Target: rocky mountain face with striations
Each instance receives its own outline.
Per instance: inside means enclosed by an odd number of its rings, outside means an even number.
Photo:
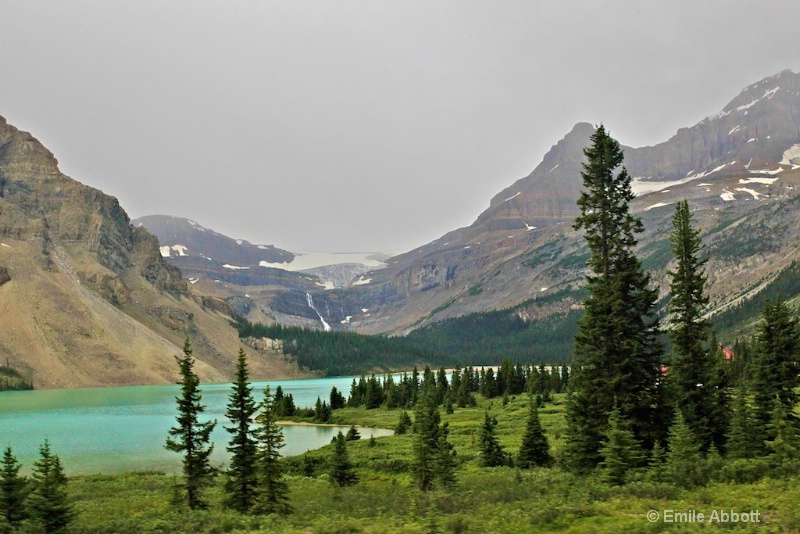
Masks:
[[[640,240],[640,251],[663,292],[667,290],[665,273],[670,257],[668,241],[673,203],[687,197],[712,255],[708,268],[713,308],[718,312],[759,293],[797,258],[799,203],[797,196],[800,159],[800,75],[785,71],[747,87],[719,112],[677,132],[671,139],[652,147],[623,148],[637,197],[632,207],[643,219],[647,230]],[[328,323],[337,327],[372,333],[404,333],[452,317],[494,309],[510,309],[532,321],[581,307],[576,294],[582,284],[586,254],[581,237],[570,227],[579,211],[575,203],[580,191],[583,150],[595,128],[581,122],[546,154],[534,171],[497,194],[475,222],[405,254],[387,260],[387,268],[364,273],[364,284],[331,291],[313,291],[314,303]]]
[[[580,310],[586,253],[581,236],[570,227],[578,213],[576,201],[580,193],[583,152],[595,127],[580,122],[547,153],[532,173],[499,192],[471,226],[453,231],[434,241],[353,275],[350,284],[332,290],[321,272],[279,273],[270,268],[221,269],[219,282],[197,281],[201,288],[235,304],[235,308],[249,319],[322,328],[322,320],[334,328],[361,332],[401,334],[451,318],[489,310],[506,309],[529,322]],[[668,240],[673,203],[688,198],[712,256],[708,269],[713,309],[720,312],[762,292],[798,259],[795,244],[800,234],[797,196],[800,159],[800,75],[785,71],[747,87],[723,109],[653,147],[623,147],[637,197],[631,208],[642,217],[647,231],[640,237],[640,252],[664,294],[667,290],[666,271],[670,257]],[[203,261],[196,266],[180,268],[193,274]]]
[[[231,307],[222,300],[191,292],[179,269],[162,259],[157,239],[143,228],[134,227],[116,199],[62,175],[54,155],[27,132],[19,131],[0,117],[0,357],[25,376],[32,376],[36,388],[157,383],[171,383],[177,380],[177,367],[172,356],[180,354],[184,338],[190,336],[198,362],[198,372],[204,380],[224,381],[232,376],[239,347],[248,349],[256,376],[296,375],[298,371],[275,352],[258,352],[242,345],[229,323]]]

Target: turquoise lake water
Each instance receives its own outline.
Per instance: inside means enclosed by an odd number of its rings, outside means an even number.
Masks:
[[[181,392],[179,385],[162,385],[54,390],[0,392],[0,447],[11,446],[27,473],[38,454],[38,446],[47,438],[50,442],[52,451],[60,457],[68,474],[113,473],[146,470],[176,472],[180,471],[180,455],[166,450],[164,446],[169,428],[175,425],[176,407],[175,397]],[[298,407],[313,406],[318,396],[327,401],[333,385],[345,394],[349,393],[352,377],[253,382],[256,399],[261,400],[265,386],[270,385],[272,392],[280,385],[285,394],[292,394]],[[231,389],[230,383],[201,385],[206,419],[216,419],[218,423],[212,436],[215,444],[212,462],[215,466],[227,465],[228,454],[225,448],[230,436],[223,428],[228,422],[224,414]],[[286,444],[282,451],[284,456],[294,455],[326,445],[341,427],[285,426],[283,430]],[[391,435],[393,431],[382,429],[362,429],[362,438]]]

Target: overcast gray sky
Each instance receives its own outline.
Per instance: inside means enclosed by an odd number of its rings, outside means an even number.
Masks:
[[[65,174],[117,197],[131,217],[160,213],[188,217],[228,235],[299,251],[398,251],[426,243],[447,231],[470,224],[498,191],[530,172],[577,121],[602,122],[620,142],[633,146],[653,145],[719,110],[745,86],[784,69],[800,70],[800,1],[595,1],[362,1],[72,1],[0,0],[0,115],[19,128],[31,132],[55,153]]]

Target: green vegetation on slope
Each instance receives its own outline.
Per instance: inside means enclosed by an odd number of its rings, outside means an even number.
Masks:
[[[18,371],[8,366],[0,365],[0,391],[21,390],[33,390],[33,384],[31,379],[23,377]]]
[[[241,338],[249,337],[277,339],[283,341],[283,353],[295,357],[299,366],[322,371],[331,376],[343,376],[357,374],[377,369],[384,371],[391,371],[401,369],[409,369],[419,362],[424,362],[433,365],[449,365],[455,360],[441,351],[426,349],[401,337],[372,336],[346,332],[328,332],[288,326],[255,324],[240,318],[235,322]]]
[[[514,309],[476,313],[450,319],[415,330],[407,336],[408,340],[418,346],[432,347],[434,351],[451,355],[455,360],[470,365],[497,365],[507,358],[513,361],[531,361],[537,363],[567,363],[571,357],[577,321],[582,312],[573,310],[563,314],[554,314],[544,319],[525,321],[514,312],[523,306]]]
[[[727,309],[712,318],[719,336],[723,341],[732,342],[738,336],[751,334],[763,308],[765,298],[780,298],[785,301],[790,301],[800,296],[800,263],[794,261],[783,270],[754,298],[743,300],[738,304]]]

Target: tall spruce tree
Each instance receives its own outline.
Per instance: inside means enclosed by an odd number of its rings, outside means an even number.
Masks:
[[[541,467],[548,467],[553,464],[553,459],[550,453],[550,446],[541,424],[538,414],[538,410],[532,398],[531,398],[528,418],[525,431],[519,453],[517,465],[522,468]]]
[[[497,438],[496,433],[497,419],[489,415],[488,410],[485,414],[484,422],[480,429],[478,442],[480,451],[480,465],[484,467],[494,467],[506,465],[506,456]]]
[[[759,431],[763,439],[768,438],[767,429],[773,417],[776,402],[781,403],[790,423],[795,426],[797,422],[792,412],[798,401],[798,394],[796,390],[800,385],[800,326],[787,304],[778,298],[774,300],[766,300],[762,314],[763,320],[759,327],[756,340],[756,348],[755,375],[753,381],[754,398],[756,407],[756,414],[759,424]]]
[[[67,480],[59,457],[51,452],[49,443],[46,439],[44,444],[40,446],[39,459],[34,463],[32,471],[31,515],[35,521],[41,525],[45,533],[56,533],[65,531],[72,520],[74,513],[68,499],[66,491]]]
[[[199,421],[205,410],[199,386],[199,379],[194,370],[194,361],[190,342],[187,336],[184,345],[182,358],[176,357],[181,377],[181,396],[176,398],[178,407],[177,426],[170,429],[166,444],[168,450],[183,454],[183,469],[184,479],[182,486],[186,492],[188,506],[192,509],[200,509],[207,508],[207,504],[202,495],[202,490],[210,484],[214,471],[210,464],[210,456],[213,450],[210,436],[217,421]]]
[[[358,479],[349,460],[347,449],[347,438],[340,430],[334,440],[334,446],[331,459],[331,481],[341,487],[353,485],[357,483]]]
[[[422,391],[418,397],[414,417],[413,430],[415,434],[413,446],[413,459],[411,468],[417,487],[425,492],[433,489],[436,470],[436,442],[440,417],[438,410],[435,403],[435,398],[432,393]]]
[[[590,272],[587,278],[588,296],[583,317],[579,320],[575,343],[573,374],[570,380],[572,393],[567,404],[567,425],[568,443],[564,457],[572,470],[583,471],[596,467],[602,459],[600,448],[608,426],[608,415],[615,407],[629,424],[637,440],[647,449],[664,437],[664,406],[661,375],[662,346],[658,339],[659,324],[654,312],[658,292],[650,287],[650,277],[633,251],[637,241],[635,235],[643,231],[641,220],[630,213],[629,202],[634,198],[630,177],[622,164],[623,154],[618,143],[600,125],[592,137],[592,144],[583,151],[587,159],[582,172],[584,190],[578,201],[581,212],[574,225],[574,229],[583,229],[591,256],[587,262]]]
[[[17,527],[27,516],[27,510],[25,504],[28,492],[28,484],[26,478],[19,474],[21,466],[14,455],[9,445],[4,451],[0,473],[0,517],[4,518],[9,527]]]
[[[456,467],[456,453],[453,446],[448,439],[449,433],[449,423],[444,423],[439,426],[436,438],[435,463],[435,478],[442,488],[447,489],[452,487],[456,481],[455,473]]]
[[[253,416],[257,411],[257,406],[253,396],[253,389],[249,382],[249,375],[245,353],[241,348],[238,357],[236,378],[229,396],[226,415],[232,423],[232,427],[225,427],[226,431],[232,434],[227,450],[231,453],[230,466],[228,470],[228,479],[225,485],[227,495],[226,504],[239,512],[248,512],[254,504],[257,491],[257,474],[255,469],[257,461],[257,449],[254,429],[251,424]]]
[[[708,301],[705,291],[706,276],[703,271],[707,258],[700,258],[703,248],[699,230],[693,228],[689,202],[685,200],[677,204],[673,218],[673,230],[670,236],[671,249],[676,262],[675,271],[667,271],[671,279],[669,304],[670,324],[669,335],[673,348],[669,379],[673,386],[676,404],[681,411],[686,423],[694,434],[702,450],[706,451],[712,444],[723,447],[728,427],[726,393],[725,384],[719,384],[717,347],[707,347],[705,343],[709,336],[710,323],[703,318]]]
[[[259,426],[256,430],[256,436],[258,451],[257,469],[258,475],[258,495],[256,499],[255,510],[260,513],[268,514],[272,513],[287,514],[292,512],[288,497],[289,489],[284,477],[283,467],[280,462],[281,455],[280,450],[284,445],[284,440],[282,430],[276,423],[274,411],[274,398],[268,385],[264,391],[264,396],[256,421]]]
[[[449,428],[447,424],[441,424],[441,416],[437,407],[435,385],[420,389],[418,396],[413,427],[415,433],[413,447],[413,458],[411,468],[417,487],[424,491],[432,490],[436,481],[443,487],[449,487],[454,483],[455,455],[452,444],[448,441]]]
[[[727,438],[726,451],[726,457],[730,459],[747,459],[755,457],[761,447],[758,442],[759,438],[753,413],[748,403],[746,386],[742,379],[737,389],[734,401],[730,427]]]
[[[770,452],[769,457],[774,466],[781,467],[798,456],[798,440],[797,431],[794,425],[788,417],[781,402],[774,402],[775,406],[770,424],[768,427],[768,434],[770,439],[766,441],[767,448]]]

